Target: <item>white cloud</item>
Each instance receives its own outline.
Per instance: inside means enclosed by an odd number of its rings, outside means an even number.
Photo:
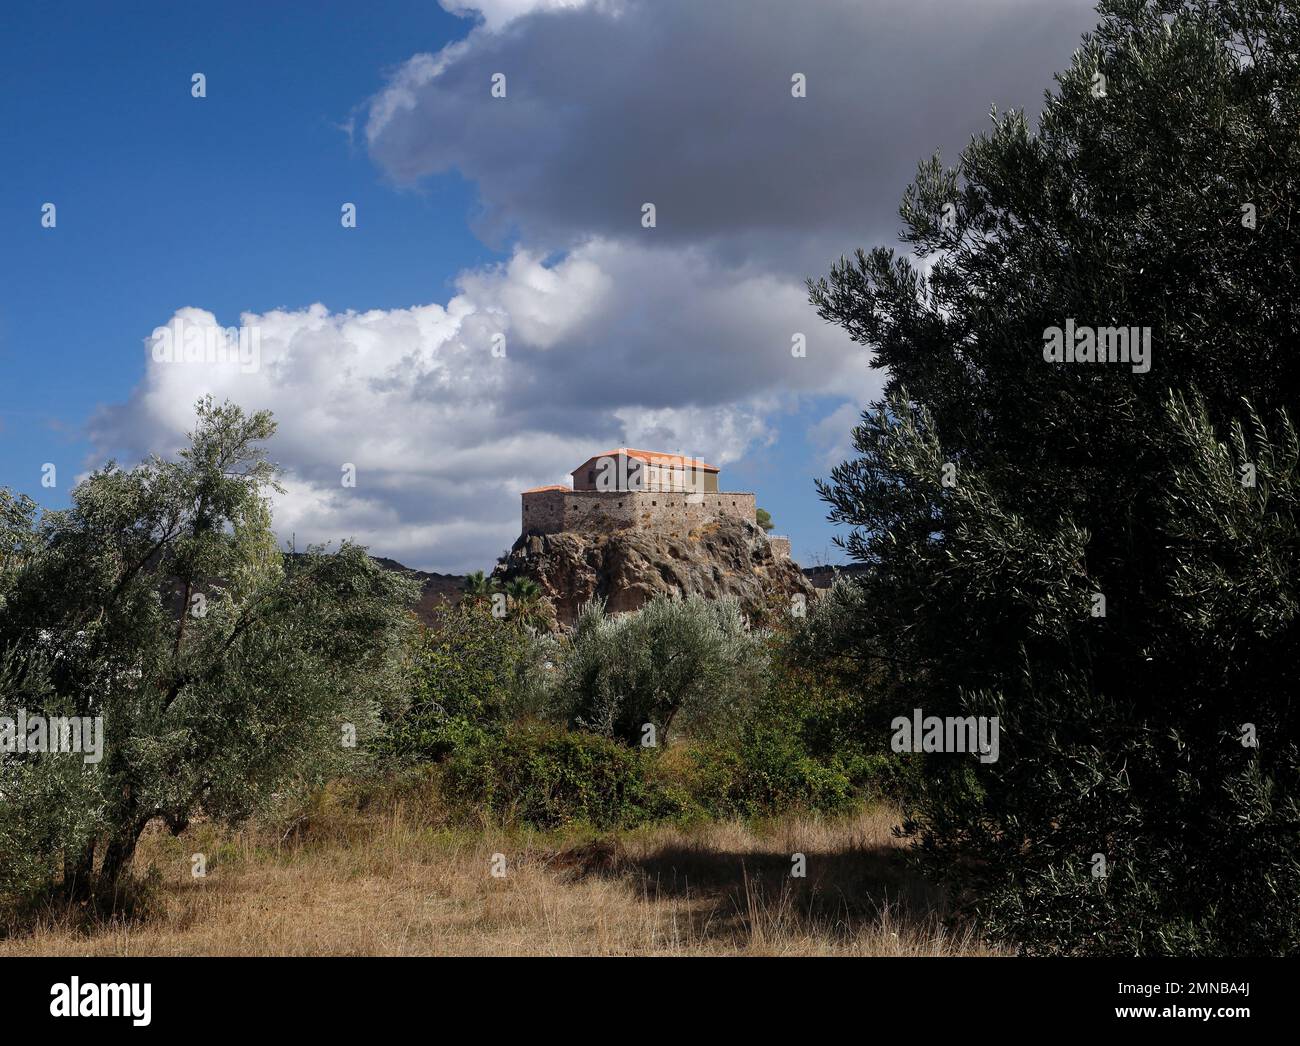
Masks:
[[[577,253],[548,268],[537,255],[521,247],[504,266],[484,271],[463,273],[457,281],[458,287],[484,311],[497,315],[532,347],[546,349],[573,333],[611,291],[610,278],[586,252]]]
[[[724,466],[775,438],[769,418],[793,394],[841,389],[861,367],[855,348],[830,329],[810,340],[810,359],[793,359],[789,352],[789,330],[808,319],[801,289],[762,275],[714,269],[689,252],[629,247],[595,239],[549,265],[522,248],[502,265],[462,274],[451,301],[402,309],[333,313],[323,305],[240,316],[247,335],[257,334],[259,366],[155,360],[148,343],[145,378],[128,403],[102,411],[91,427],[98,452],[116,449],[135,455],[179,446],[179,435],[192,427],[193,402],[208,393],[237,402],[247,410],[272,409],[279,424],[271,455],[286,468],[286,493],[276,504],[277,533],[301,545],[351,537],[415,567],[460,571],[483,568],[518,535],[518,492],[532,485],[560,481],[590,453],[616,445],[647,445],[697,454]],[[219,320],[209,311],[187,306],[161,325],[218,332]],[[341,486],[344,464],[356,467],[356,488]],[[505,333],[506,357],[493,355],[493,336]]]
[[[579,8],[588,4],[592,0],[441,0],[442,7],[451,13],[461,15],[482,17],[485,28],[490,31],[500,30],[516,19],[535,13]]]

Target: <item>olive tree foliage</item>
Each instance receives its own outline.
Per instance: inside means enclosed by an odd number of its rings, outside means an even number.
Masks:
[[[881,715],[998,715],[1002,738],[997,762],[933,753],[907,825],[936,871],[969,890],[989,930],[1036,952],[1139,954],[1294,953],[1300,946],[1300,710],[1294,690],[1300,646],[1300,525],[1296,522],[1300,307],[1295,186],[1300,183],[1300,18],[1284,0],[1105,0],[1098,23],[1048,96],[1036,129],[1021,112],[998,116],[949,169],[937,157],[923,164],[902,205],[906,241],[929,268],[886,248],[858,252],[809,287],[817,309],[875,352],[873,365],[889,369],[886,391],[853,432],[856,454],[820,486],[849,552],[871,568],[818,609],[814,640],[877,673]],[[1043,357],[1048,329],[1077,326],[1152,328],[1150,372],[1119,363],[1051,363]]]
[[[409,624],[413,587],[407,579],[379,567],[355,544],[289,556],[277,550],[267,498],[277,475],[262,446],[275,428],[271,416],[200,400],[195,429],[174,461],[156,457],[130,470],[109,462],[73,488],[69,509],[38,514],[30,502],[0,491],[0,711],[103,717],[103,759],[90,765],[74,754],[6,755],[0,763],[0,890],[12,895],[61,880],[72,897],[112,891],[128,868],[142,830],[157,819],[179,834],[196,812],[234,821],[294,786],[309,786],[342,768],[355,768],[384,706],[400,702],[399,658],[393,656]]]
[[[12,904],[44,895],[61,870],[61,854],[67,845],[84,843],[98,827],[96,813],[99,803],[98,780],[76,755],[50,760],[0,754],[0,917],[7,917]],[[61,712],[66,706],[49,689],[43,665],[36,661],[21,671],[13,657],[6,657],[0,665],[0,715],[16,722],[18,710]]]
[[[695,594],[682,598],[655,596],[632,614],[606,615],[604,601],[594,600],[583,607],[560,669],[557,689],[572,725],[634,744],[643,743],[646,725],[653,725],[656,744],[664,745],[675,727],[697,736],[715,733],[735,723],[739,713],[764,684],[767,655],[763,634],[751,631],[735,599],[707,600]]]

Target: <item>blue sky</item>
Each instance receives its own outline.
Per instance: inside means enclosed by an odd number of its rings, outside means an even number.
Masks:
[[[723,487],[755,491],[804,564],[840,560],[812,484],[845,452],[852,419],[880,387],[866,354],[808,310],[800,283],[852,248],[894,241],[897,199],[920,158],[941,146],[950,157],[985,121],[989,104],[1034,106],[1092,18],[1087,4],[1061,0],[992,0],[971,4],[818,0],[798,10],[774,1],[464,0],[458,12],[424,1],[368,4],[7,4],[0,15],[0,141],[6,143],[0,197],[0,483],[61,507],[77,474],[113,455],[126,462],[177,448],[194,400],[206,390],[275,412],[282,425],[271,452],[287,469],[289,493],[277,507],[278,530],[301,541],[354,537],[412,566],[454,572],[487,567],[518,533],[518,490],[556,480],[591,453],[619,444],[686,452],[723,465]],[[179,314],[195,324],[257,327],[263,347],[259,374],[243,375],[153,362],[145,339]],[[343,463],[357,464],[358,487],[342,489],[336,478]],[[791,72],[808,76],[808,98],[790,97]],[[658,227],[641,227],[641,202],[656,202]],[[790,357],[792,333],[807,335],[808,357]],[[342,203],[357,205],[357,228],[341,228]],[[490,77],[506,74],[507,98],[491,98]],[[43,464],[58,465],[58,486],[41,488]],[[207,76],[207,98],[190,97],[194,72]],[[45,202],[57,205],[57,228],[39,224]],[[506,358],[491,356],[492,334],[507,336]]]
[[[330,4],[328,17],[289,5],[53,4],[27,8],[6,4],[0,23],[7,44],[0,68],[0,139],[7,143],[0,206],[0,379],[0,481],[50,504],[66,504],[68,484],[49,492],[39,487],[41,463],[55,461],[70,478],[94,454],[83,424],[99,404],[125,399],[145,373],[142,340],[180,305],[200,304],[232,323],[241,312],[321,300],[336,308],[381,308],[432,299],[460,267],[496,257],[469,232],[465,219],[473,199],[473,188],[454,175],[436,180],[417,193],[383,186],[366,155],[340,128],[356,105],[382,86],[383,72],[410,57],[412,35],[437,45],[465,32],[465,21],[426,1],[389,5],[391,18],[368,18],[359,5]],[[358,201],[366,219],[346,242],[338,234],[339,199]],[[189,96],[193,71],[205,71],[212,89],[201,102]],[[58,206],[56,231],[39,227],[40,207],[49,200]]]

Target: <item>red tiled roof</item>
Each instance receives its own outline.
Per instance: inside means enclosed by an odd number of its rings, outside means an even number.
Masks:
[[[616,448],[594,456],[573,471],[577,472],[587,466],[590,462],[601,458],[621,455],[650,464],[665,464],[691,468],[711,472],[720,472],[718,468],[708,464],[699,459],[686,458],[682,455],[628,448]]]
[[[558,490],[561,491],[568,491],[572,488],[562,485],[554,484],[556,485],[548,485],[531,488],[522,492],[524,494]]]

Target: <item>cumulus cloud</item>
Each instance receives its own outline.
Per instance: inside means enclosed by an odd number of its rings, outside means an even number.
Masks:
[[[801,398],[831,396],[827,414],[807,435],[827,455],[841,454],[859,410],[880,390],[861,350],[810,312],[803,281],[857,246],[892,240],[898,199],[919,160],[941,146],[950,158],[981,127],[988,105],[1033,107],[1092,19],[1091,0],[815,0],[443,0],[443,7],[477,19],[464,40],[408,59],[364,109],[364,133],[370,155],[387,180],[405,186],[453,170],[478,186],[477,230],[509,255],[501,265],[460,273],[450,301],[401,309],[337,313],[320,304],[241,317],[261,334],[259,369],[153,360],[130,402],[102,412],[93,425],[97,445],[144,452],[166,446],[190,425],[193,400],[208,392],[275,412],[281,423],[274,454],[289,469],[276,527],[300,543],[351,536],[412,565],[441,570],[481,569],[518,534],[518,490],[557,481],[592,452],[622,444],[695,454],[721,465],[764,454]],[[201,309],[180,309],[173,319],[215,327],[217,319]],[[339,484],[343,463],[357,465],[357,487]],[[807,76],[807,98],[791,97],[793,75]],[[489,93],[496,72],[506,76],[506,98]],[[655,228],[640,224],[646,201],[657,207]],[[806,357],[791,355],[795,335],[806,338]]]
[[[504,426],[498,406],[511,379],[509,361],[492,356],[492,336],[499,331],[499,319],[458,295],[447,304],[381,311],[332,313],[322,305],[240,316],[243,335],[257,346],[257,366],[199,358],[158,358],[153,338],[146,346],[146,376],[128,403],[101,411],[91,426],[96,443],[136,454],[177,447],[178,435],[192,426],[194,401],[206,394],[233,400],[249,410],[272,409],[279,423],[273,456],[286,466],[286,495],[276,505],[277,529],[283,539],[295,534],[300,545],[352,536],[383,553],[446,569],[483,560],[485,540],[508,546],[513,513],[506,506],[532,461],[565,460],[580,448],[564,448],[562,437]],[[164,325],[199,330],[220,329],[215,316],[204,310],[185,307]],[[356,467],[356,487],[341,484],[345,464]]]
[[[518,535],[518,491],[559,480],[593,451],[620,445],[647,445],[706,457],[723,466],[775,437],[768,418],[794,395],[843,389],[846,382],[867,380],[854,347],[835,331],[810,332],[808,359],[792,358],[789,333],[808,319],[802,296],[751,274],[679,266],[655,249],[626,247],[597,239],[548,264],[521,247],[502,265],[462,274],[451,301],[402,309],[333,313],[323,305],[240,316],[240,331],[225,331],[212,312],[186,307],[161,323],[159,330],[210,333],[193,341],[229,346],[223,354],[158,353],[155,336],[146,343],[146,377],[127,403],[101,411],[91,428],[96,443],[136,455],[177,445],[199,396],[227,397],[250,410],[273,409],[279,423],[273,455],[287,467],[286,493],[276,504],[277,531],[301,544],[350,537],[417,567],[456,571],[482,568]],[[356,466],[356,487],[342,486],[343,465]],[[238,354],[239,335],[254,353]]]

